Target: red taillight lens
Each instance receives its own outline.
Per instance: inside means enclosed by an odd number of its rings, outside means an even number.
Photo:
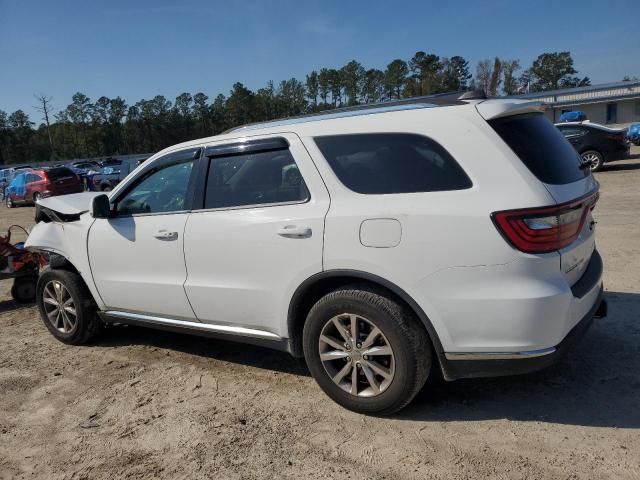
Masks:
[[[599,196],[598,191],[583,198],[557,206],[494,212],[492,218],[496,226],[508,242],[521,251],[528,253],[544,253],[558,250],[574,242],[580,234],[589,211],[594,208]]]

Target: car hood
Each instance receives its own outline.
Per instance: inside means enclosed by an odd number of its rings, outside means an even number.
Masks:
[[[50,197],[41,199],[37,202],[40,206],[58,213],[69,215],[80,214],[87,212],[91,209],[93,198],[103,193],[101,192],[84,192],[81,193]]]

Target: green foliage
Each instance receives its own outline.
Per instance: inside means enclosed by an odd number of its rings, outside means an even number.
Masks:
[[[442,58],[434,54],[418,50],[408,62],[398,59],[391,61],[384,70],[366,68],[354,59],[340,68],[323,68],[310,72],[303,82],[293,78],[276,83],[272,81],[254,92],[241,83],[235,83],[227,96],[220,94],[212,100],[203,92],[179,94],[173,102],[161,95],[129,105],[120,97],[100,97],[94,102],[81,92],[74,94],[69,105],[57,110],[47,103],[49,120],[38,126],[21,110],[8,114],[0,110],[0,164],[30,162],[48,159],[55,154],[58,160],[122,154],[154,152],[179,142],[218,134],[232,127],[247,123],[274,119],[334,108],[451,91],[458,91],[473,87],[483,88],[491,95],[496,95],[501,85],[504,94],[516,94],[518,87],[517,73],[520,67],[519,60],[497,59],[479,62],[476,77],[470,84],[469,62],[460,56]],[[589,77],[578,78],[569,52],[541,54],[533,63],[530,74],[537,90],[589,85]],[[41,93],[38,99],[52,100]]]
[[[396,59],[389,63],[384,73],[384,84],[386,89],[387,95],[389,99],[397,99],[401,98],[402,91],[405,83],[408,72],[408,67],[406,62],[400,59]]]
[[[573,60],[569,51],[562,52],[544,53],[538,56],[530,68],[530,72],[533,77],[533,86],[536,91],[552,90],[562,88],[562,81],[568,81],[568,78],[577,73],[573,66]]]

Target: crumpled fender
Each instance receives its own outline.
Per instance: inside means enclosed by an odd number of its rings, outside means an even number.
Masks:
[[[44,251],[60,255],[72,264],[82,277],[93,296],[100,309],[105,307],[94,283],[89,263],[87,239],[89,230],[95,219],[86,210],[82,214],[78,205],[91,205],[91,198],[96,195],[86,196],[82,202],[73,206],[70,202],[59,203],[55,206],[60,210],[51,210],[57,215],[48,215],[49,219],[45,221],[39,221],[31,231],[25,243],[25,248],[32,251]],[[56,217],[72,216],[74,220],[59,221]],[[40,206],[46,208],[52,204],[45,199]],[[64,196],[67,197],[75,197],[82,194]]]

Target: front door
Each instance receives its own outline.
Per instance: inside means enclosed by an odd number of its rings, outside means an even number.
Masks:
[[[99,293],[108,310],[131,312],[174,319],[193,320],[194,316],[183,287],[187,275],[184,260],[184,232],[189,212],[189,186],[193,171],[195,150],[191,150],[169,154],[166,158],[155,160],[150,168],[119,191],[113,201],[113,218],[96,219],[90,231],[88,245],[91,270]]]
[[[207,323],[264,330],[285,337],[288,303],[296,288],[308,277],[322,271],[324,220],[329,207],[329,195],[309,155],[298,137],[292,134],[282,134],[275,137],[252,137],[249,142],[213,145],[205,150],[206,157],[210,159],[202,210],[194,210],[188,219],[185,234],[185,254],[188,276],[185,288],[191,304],[199,320]]]

